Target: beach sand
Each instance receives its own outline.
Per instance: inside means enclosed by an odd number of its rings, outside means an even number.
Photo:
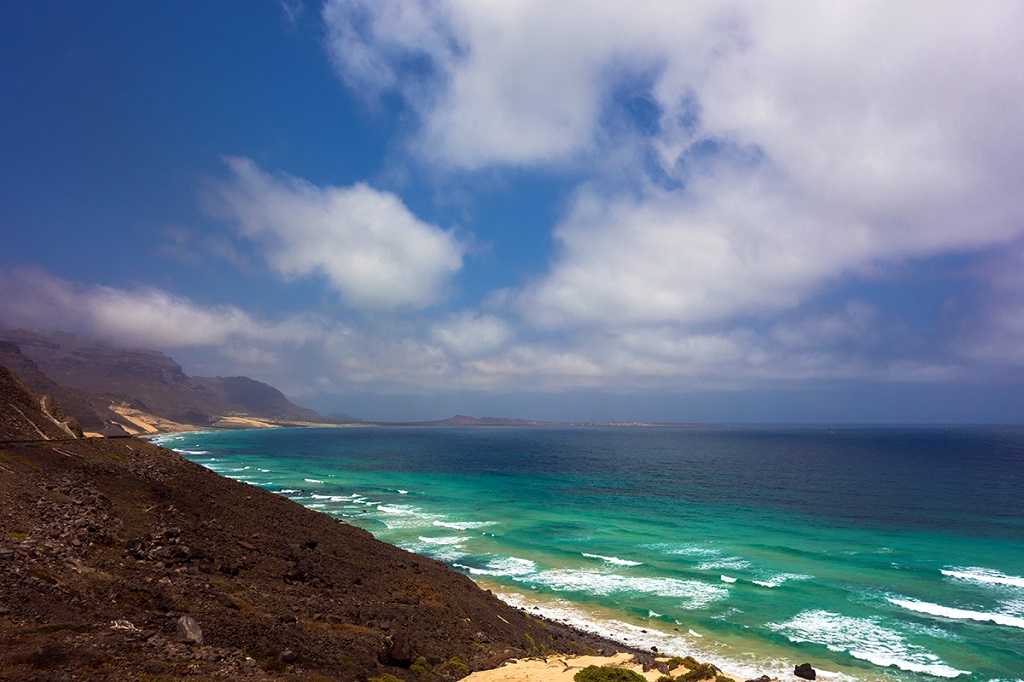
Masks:
[[[649,682],[653,682],[663,675],[658,669],[651,669],[645,673],[640,665],[632,663],[633,654],[621,653],[610,657],[596,656],[565,657],[561,656],[516,660],[511,661],[499,668],[474,673],[462,679],[466,682],[572,682],[575,674],[590,665],[623,667],[634,671],[645,677]],[[676,676],[683,673],[686,669],[678,668],[670,674]],[[722,674],[738,682],[744,678]],[[662,661],[668,659],[656,659]]]
[[[233,416],[222,416],[215,423],[207,425],[199,425],[177,422],[124,405],[112,404],[111,409],[132,424],[134,428],[127,426],[122,427],[132,435],[147,436],[214,429],[232,430],[292,427],[315,427],[319,428],[343,426],[348,425],[327,423],[292,421],[280,421],[253,417]],[[98,436],[102,434],[86,433],[87,436]]]

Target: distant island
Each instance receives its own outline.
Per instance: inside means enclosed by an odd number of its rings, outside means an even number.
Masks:
[[[374,424],[396,426],[408,425],[413,426],[627,426],[648,427],[681,426],[694,426],[698,424],[686,423],[632,422],[602,422],[598,421],[588,422],[552,421],[527,420],[521,419],[494,417],[485,417],[479,418],[462,415],[457,415],[441,420],[406,422],[373,422]]]

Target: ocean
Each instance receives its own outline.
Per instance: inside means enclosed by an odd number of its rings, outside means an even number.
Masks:
[[[1024,681],[1024,427],[683,427],[378,427],[201,432],[161,436],[154,440],[223,475],[259,486],[369,531],[382,540],[447,563],[514,604],[636,646],[713,661],[725,670],[752,677],[767,673],[791,680],[793,665],[810,661],[823,680]]]

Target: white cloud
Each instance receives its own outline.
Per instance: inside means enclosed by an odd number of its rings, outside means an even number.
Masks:
[[[418,220],[396,195],[360,183],[350,187],[318,187],[292,176],[274,177],[260,170],[250,159],[229,157],[226,161],[233,174],[230,181],[216,186],[215,209],[236,223],[241,234],[256,244],[268,264],[283,277],[290,279],[315,275],[324,277],[350,306],[367,309],[421,308],[437,303],[445,296],[451,277],[461,269],[464,247],[451,232]]]
[[[0,319],[8,324],[36,329],[74,331],[122,345],[166,349],[220,346],[227,347],[241,339],[263,343],[302,343],[318,334],[315,323],[298,316],[275,322],[257,318],[237,307],[228,305],[203,306],[183,297],[150,287],[131,290],[105,286],[81,286],[37,269],[19,269],[6,273],[0,272]]]
[[[1024,4],[936,2],[653,2],[478,2],[471,0],[413,3],[330,0],[324,10],[331,52],[341,78],[367,92],[398,92],[420,119],[411,147],[430,163],[471,170],[504,164],[530,168],[570,163],[594,181],[580,189],[554,233],[561,248],[547,272],[519,294],[517,310],[541,327],[728,321],[739,315],[772,315],[805,302],[832,282],[909,259],[987,247],[1024,235],[1024,136],[1018,123],[1024,111],[1024,45],[1015,28],[1024,22]],[[645,130],[624,130],[611,115],[622,87],[651,103],[654,119]],[[660,177],[636,162],[606,182],[611,165],[644,158],[647,151],[661,164]]]
[[[430,331],[430,337],[456,357],[479,357],[483,355],[490,354],[504,346],[511,338],[513,334],[511,327],[506,321],[491,315],[480,315],[467,310],[435,324]]]
[[[845,379],[893,381],[932,381],[971,377],[977,355],[993,366],[1020,365],[1020,343],[1009,339],[1003,348],[979,345],[969,329],[964,339],[965,351],[945,359],[933,348],[921,349],[905,342],[905,329],[887,324],[875,309],[854,300],[830,312],[789,316],[763,330],[752,326],[697,331],[673,324],[633,325],[619,329],[577,330],[520,338],[507,320],[466,310],[440,319],[383,318],[352,326],[311,313],[295,313],[276,320],[259,317],[232,305],[207,306],[155,289],[128,290],[111,287],[77,285],[36,269],[0,273],[0,320],[7,324],[45,330],[63,329],[122,345],[165,350],[192,367],[191,373],[246,374],[272,383],[293,396],[366,390],[382,393],[420,394],[469,390],[506,393],[590,389],[626,391],[636,390],[740,388],[775,383]],[[983,318],[1003,332],[1021,326],[1003,314]]]

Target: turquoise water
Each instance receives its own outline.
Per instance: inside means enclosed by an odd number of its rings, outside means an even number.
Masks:
[[[886,680],[1024,680],[1024,428],[624,428],[453,428],[371,427],[190,433],[159,437],[159,442],[224,475],[257,485],[371,531],[380,539],[448,563],[514,603],[642,647],[712,660],[728,671],[745,675],[776,674],[790,679],[794,663],[810,661],[825,679]]]

